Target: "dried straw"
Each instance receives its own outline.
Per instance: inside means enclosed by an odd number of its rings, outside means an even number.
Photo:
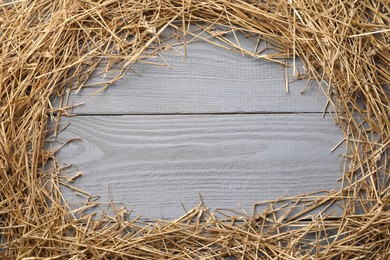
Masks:
[[[389,101],[390,35],[389,1],[307,0],[271,1],[245,0],[172,0],[150,1],[89,0],[37,1],[0,1],[0,184],[0,257],[4,259],[49,259],[132,258],[147,259],[220,258],[235,256],[240,259],[308,259],[390,259],[389,173],[390,113]],[[96,204],[90,197],[81,208],[71,209],[61,194],[60,183],[66,183],[54,155],[55,151],[45,148],[49,115],[58,118],[67,112],[65,108],[54,109],[50,101],[55,95],[64,96],[70,88],[81,89],[99,64],[104,64],[107,70],[114,67],[122,68],[121,73],[107,85],[119,79],[136,62],[165,50],[173,43],[161,34],[169,28],[195,39],[210,41],[219,40],[247,55],[279,62],[285,58],[299,56],[305,64],[306,74],[295,72],[299,76],[304,75],[321,83],[325,94],[334,111],[333,117],[344,133],[347,152],[340,190],[326,193],[306,195],[269,202],[262,212],[237,217],[210,211],[202,204],[177,220],[145,223],[137,219],[128,220],[124,209],[116,210],[114,215],[95,218],[85,210]],[[237,43],[228,40],[211,28],[224,28],[225,32],[241,32],[269,42],[277,54],[244,51]],[[327,213],[311,214],[312,210],[336,204],[343,208],[342,217]],[[196,24],[204,31],[199,34],[189,31],[189,24]]]

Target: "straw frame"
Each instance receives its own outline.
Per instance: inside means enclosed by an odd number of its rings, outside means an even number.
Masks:
[[[389,55],[390,23],[388,2],[310,1],[156,1],[144,2],[111,0],[97,3],[85,1],[2,1],[0,5],[0,150],[0,175],[2,185],[0,191],[0,257],[7,259],[35,259],[56,258],[61,259],[116,258],[120,259],[181,258],[221,258],[229,256],[245,259],[278,258],[283,259],[311,258],[322,259],[387,259],[390,253],[389,176],[389,148],[390,140],[389,105],[390,59]],[[86,211],[98,204],[87,193],[85,206],[71,210],[58,187],[71,184],[72,178],[66,180],[55,156],[56,150],[45,149],[48,135],[58,133],[61,129],[48,130],[46,126],[50,116],[59,120],[61,116],[69,114],[67,99],[71,86],[77,85],[77,90],[83,87],[99,63],[105,62],[108,69],[118,65],[124,70],[104,87],[120,79],[131,65],[164,49],[162,32],[169,27],[190,35],[188,24],[197,22],[207,23],[203,30],[215,38],[222,36],[212,31],[209,26],[224,26],[229,30],[257,34],[274,45],[279,52],[276,56],[253,53],[255,58],[275,59],[299,56],[304,62],[307,70],[305,76],[325,84],[324,93],[335,112],[334,117],[344,134],[347,151],[341,189],[322,194],[313,194],[280,199],[267,203],[267,209],[255,215],[241,216],[217,216],[202,204],[176,220],[144,223],[138,219],[127,219],[125,209],[117,209],[114,214],[97,219]],[[307,215],[316,207],[340,204],[345,212],[339,219],[327,214]],[[56,95],[63,97],[62,108],[54,108],[50,100]]]

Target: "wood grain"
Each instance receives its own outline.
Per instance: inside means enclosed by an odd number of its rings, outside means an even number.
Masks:
[[[102,87],[92,87],[83,89],[79,94],[72,93],[70,100],[70,104],[86,103],[73,109],[75,114],[166,114],[189,113],[228,113],[247,112],[251,113],[294,112],[323,112],[326,100],[316,84],[306,89],[308,82],[304,81],[298,81],[289,85],[289,93],[285,93],[285,74],[282,66],[268,61],[246,57],[239,53],[230,52],[204,42],[195,42],[187,46],[187,59],[180,55],[182,49],[177,52],[172,51],[164,56],[172,68],[154,66],[147,64],[137,64],[133,67],[139,74],[130,71],[123,79],[96,95],[88,97]],[[91,84],[106,82],[109,78],[105,79],[101,76],[90,80]],[[155,59],[154,62],[165,63],[160,59]],[[245,38],[240,38],[243,44]],[[295,80],[291,76],[290,81]]]
[[[102,201],[107,200],[111,193],[114,200],[122,202],[136,214],[142,214],[148,218],[175,218],[184,212],[180,203],[191,209],[199,200],[197,194],[202,193],[207,205],[212,208],[237,208],[237,202],[248,210],[253,202],[278,198],[287,192],[289,195],[340,187],[336,181],[341,174],[340,167],[339,149],[331,154],[330,149],[342,139],[342,133],[329,118],[322,119],[319,114],[312,114],[264,115],[195,115],[147,116],[85,116],[70,118],[63,118],[62,124],[72,123],[59,137],[59,141],[80,136],[82,141],[73,142],[64,147],[57,155],[61,162],[75,164],[73,171],[83,171],[84,176],[75,182],[76,186],[83,188],[93,194],[102,196]],[[66,197],[71,201],[76,201],[75,196],[65,190]]]

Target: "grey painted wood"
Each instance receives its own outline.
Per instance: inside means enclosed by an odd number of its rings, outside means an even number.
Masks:
[[[87,98],[101,88],[101,86],[85,88],[78,94],[72,93],[70,105],[85,102],[84,105],[76,107],[73,112],[77,114],[153,114],[196,113],[265,112],[323,112],[326,101],[317,84],[307,88],[307,81],[298,81],[289,85],[289,93],[285,93],[285,76],[283,67],[272,62],[243,56],[242,54],[228,51],[204,42],[194,42],[187,46],[187,59],[180,55],[184,50],[171,51],[163,57],[173,68],[153,66],[148,64],[136,64],[134,68],[136,72],[131,71],[121,80],[106,90],[89,98]],[[101,76],[91,80],[89,84],[94,84],[108,81],[109,75],[105,79]],[[251,41],[252,46],[247,42],[248,49],[255,49],[253,40],[241,38],[241,46],[246,42]],[[164,63],[161,59],[157,58],[153,62]],[[295,80],[291,76],[290,81]]]
[[[102,201],[106,201],[111,193],[115,201],[123,202],[128,208],[133,209],[135,215],[141,214],[148,218],[176,218],[184,212],[180,203],[191,209],[199,200],[198,193],[202,194],[208,207],[237,208],[237,202],[249,210],[252,203],[277,198],[286,193],[293,195],[313,191],[340,187],[336,180],[341,176],[339,151],[329,152],[342,138],[341,132],[329,118],[322,119],[320,114],[264,115],[191,115],[149,116],[84,116],[62,119],[62,125],[72,123],[59,137],[59,141],[71,138],[79,138],[83,140],[70,143],[57,154],[61,162],[75,165],[71,171],[82,171],[84,176],[73,183],[93,194],[102,196]],[[66,197],[72,202],[77,201],[75,195],[65,190]]]

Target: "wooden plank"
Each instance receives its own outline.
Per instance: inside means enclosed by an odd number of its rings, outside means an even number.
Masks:
[[[73,93],[70,98],[71,104],[86,103],[74,109],[74,113],[79,114],[166,114],[189,113],[276,112],[323,112],[326,100],[316,83],[306,89],[308,81],[298,81],[289,85],[289,93],[285,93],[285,74],[282,66],[268,61],[246,57],[241,54],[224,50],[205,42],[195,42],[187,46],[187,58],[185,59],[179,54],[182,50],[165,55],[166,60],[173,68],[153,66],[148,64],[137,64],[133,67],[140,75],[130,71],[123,79],[112,85],[109,89],[89,98],[87,98],[102,87],[85,88],[78,94]],[[91,84],[106,82],[109,77],[104,80],[102,76],[90,80]],[[154,62],[165,63],[160,59],[155,59]],[[290,81],[295,80],[291,76]]]
[[[184,212],[180,203],[184,203],[189,209],[199,201],[198,193],[202,193],[208,207],[237,208],[237,202],[247,209],[255,202],[277,198],[288,192],[288,195],[340,187],[336,180],[341,176],[339,150],[332,153],[329,151],[343,138],[341,132],[329,118],[322,119],[320,114],[308,114],[270,115],[188,115],[154,116],[85,116],[70,118],[63,118],[62,124],[72,123],[59,137],[60,141],[78,137],[83,141],[71,142],[58,153],[58,158],[64,163],[74,164],[73,171],[82,171],[84,176],[76,181],[75,185],[88,191],[93,194],[102,196],[102,201],[108,200],[110,192],[114,200],[123,202],[137,214],[142,214],[148,218],[175,218]],[[76,197],[65,190],[67,198],[74,202]]]

